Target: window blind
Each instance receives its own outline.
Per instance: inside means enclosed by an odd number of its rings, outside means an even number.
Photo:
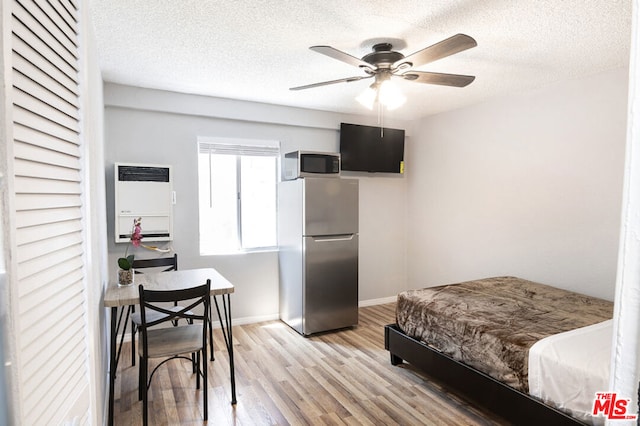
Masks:
[[[11,63],[12,67],[10,95],[13,130],[13,180],[15,223],[15,264],[18,278],[12,283],[19,305],[14,309],[17,340],[18,365],[19,415],[20,424],[59,424],[68,419],[62,418],[88,385],[85,303],[84,288],[80,126],[78,70],[78,6],[76,0],[14,0],[11,5]]]
[[[254,145],[220,142],[205,142],[199,141],[199,152],[205,154],[217,154],[240,155],[269,156],[279,156],[279,147],[276,145]]]

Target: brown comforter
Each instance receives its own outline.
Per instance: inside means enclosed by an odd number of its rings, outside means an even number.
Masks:
[[[498,380],[524,392],[528,392],[528,350],[537,341],[550,335],[593,324],[612,318],[613,303],[600,299],[513,277],[496,277],[456,284],[402,292],[398,296],[396,311],[397,324],[404,333],[411,337],[424,342],[438,350],[483,372]]]

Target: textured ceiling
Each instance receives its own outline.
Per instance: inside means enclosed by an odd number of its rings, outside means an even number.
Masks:
[[[370,53],[374,41],[391,40],[401,52],[407,55],[458,33],[464,33],[476,39],[477,47],[417,68],[418,70],[475,75],[477,79],[464,89],[399,81],[400,88],[409,98],[407,104],[389,114],[398,119],[412,119],[484,101],[489,98],[528,90],[628,65],[631,28],[631,0],[360,0],[179,0],[90,0],[90,11],[94,25],[101,70],[105,81],[151,88],[323,110],[372,115],[353,99],[370,84],[371,80],[325,86],[301,91],[289,91],[290,87],[365,74],[357,68],[309,50],[311,45],[329,45],[357,57]]]

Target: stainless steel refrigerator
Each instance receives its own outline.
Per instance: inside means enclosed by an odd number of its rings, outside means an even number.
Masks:
[[[278,227],[280,282],[280,319],[300,333],[305,335],[358,325],[358,179],[321,178],[303,178],[280,182],[278,190]]]

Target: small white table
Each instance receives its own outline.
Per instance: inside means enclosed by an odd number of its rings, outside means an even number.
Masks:
[[[234,286],[218,272],[212,268],[202,268],[185,270],[136,274],[134,284],[126,286],[110,283],[106,291],[104,299],[104,306],[111,309],[110,346],[109,425],[113,425],[114,403],[114,390],[117,367],[119,360],[126,327],[131,313],[135,305],[139,304],[139,285],[143,285],[145,289],[156,290],[173,290],[193,287],[206,283],[207,279],[211,280],[211,293],[216,309],[229,355],[232,404],[236,404],[235,378],[233,353],[231,309],[230,295],[234,292]],[[221,296],[223,309],[222,313],[216,296]],[[122,332],[119,344],[117,340],[117,335]],[[213,350],[210,357],[213,361]],[[120,313],[118,316],[118,308],[120,308]]]

